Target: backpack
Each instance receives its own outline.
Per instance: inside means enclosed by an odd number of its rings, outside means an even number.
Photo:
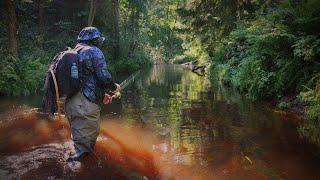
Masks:
[[[68,48],[68,49],[57,54],[53,59],[53,61],[48,70],[46,74],[45,81],[44,89],[45,93],[42,101],[42,111],[46,113],[54,114],[58,109],[58,104],[59,99],[66,99],[71,97],[80,91],[81,86],[82,62],[78,53],[82,49],[74,49]]]

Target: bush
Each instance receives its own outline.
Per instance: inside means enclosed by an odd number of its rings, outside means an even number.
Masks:
[[[149,56],[148,58],[143,52],[139,53],[135,53],[137,54],[132,58],[125,59],[121,59],[111,64],[110,63],[109,70],[113,73],[111,74],[115,75],[118,73],[131,73],[140,69],[144,67],[148,67],[148,66],[152,65],[152,61],[151,63]]]
[[[21,69],[21,81],[23,88],[24,86],[23,95],[25,95],[34,94],[38,92],[43,89],[45,73],[46,73],[48,66],[41,63],[40,59],[30,59],[26,61],[26,62],[23,69]]]
[[[173,60],[173,63],[176,64],[181,64],[193,61],[195,60],[195,58],[187,55],[178,55],[180,56],[176,56]]]
[[[311,103],[307,110],[306,115],[306,119],[305,117],[304,121],[299,128],[299,131],[300,135],[307,137],[308,140],[313,143],[318,145],[320,148],[320,82],[319,80],[316,87],[314,90],[310,90],[305,94],[309,95],[304,98]]]
[[[0,92],[1,94],[5,94],[18,95],[21,90],[21,89],[18,84],[19,81],[20,83],[20,79],[15,70],[14,63],[10,61],[9,62],[7,58],[0,58]]]
[[[319,56],[319,39],[317,36],[303,35],[298,35],[291,32],[290,27],[284,24],[284,18],[291,15],[292,11],[288,10],[274,9],[269,11],[269,15],[260,15],[254,20],[248,23],[239,23],[238,28],[231,32],[229,36],[224,43],[216,48],[214,53],[213,58],[215,64],[229,64],[218,67],[212,71],[223,71],[218,73],[218,77],[226,83],[232,85],[237,88],[242,92],[246,93],[249,98],[254,100],[278,97],[286,95],[291,95],[299,93],[306,85],[310,88],[314,87],[314,82],[310,82],[313,76],[314,72],[319,70],[320,64],[316,62]]]

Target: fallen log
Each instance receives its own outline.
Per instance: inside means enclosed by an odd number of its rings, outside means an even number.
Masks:
[[[199,62],[197,61],[193,61],[189,62],[181,64],[183,66],[189,69],[193,72],[200,76],[204,76],[205,75],[205,71],[206,65],[198,65]]]

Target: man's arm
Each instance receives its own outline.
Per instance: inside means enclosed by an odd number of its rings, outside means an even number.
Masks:
[[[98,48],[94,48],[93,54],[94,52],[93,64],[95,71],[96,77],[97,77],[100,84],[102,84],[105,89],[110,89],[108,90],[114,91],[117,89],[117,85],[114,82],[111,75],[108,71],[107,69],[107,65],[105,61],[105,58],[103,54]]]

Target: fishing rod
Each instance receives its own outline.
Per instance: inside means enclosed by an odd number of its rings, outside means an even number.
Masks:
[[[121,88],[121,90],[122,90],[128,87],[128,85],[132,83],[140,73],[142,71],[140,70],[137,71],[131,75],[129,77],[119,84]],[[106,104],[106,105],[111,103],[112,101],[112,99],[119,98],[121,97],[121,93],[119,92],[115,93],[109,92],[110,93],[105,93],[105,96],[103,100],[103,103]]]
[[[139,70],[137,71],[131,75],[126,79],[122,82],[120,84],[121,89],[125,89],[130,83],[134,81],[137,76],[141,71]]]

